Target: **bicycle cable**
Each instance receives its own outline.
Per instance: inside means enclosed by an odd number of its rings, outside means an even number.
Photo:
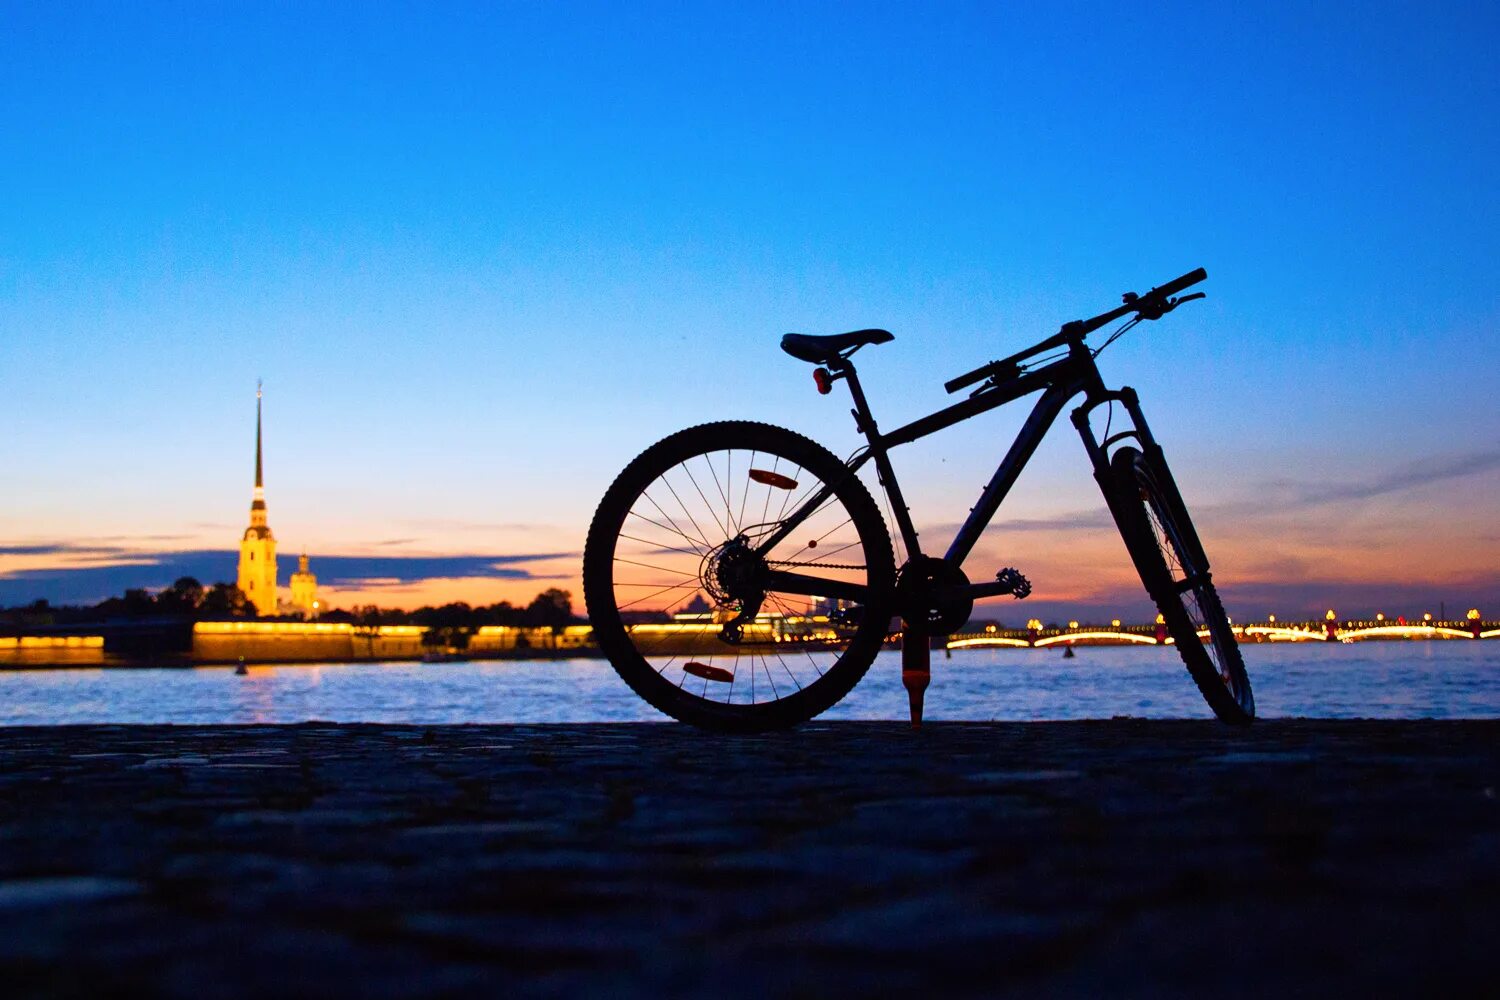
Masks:
[[[1110,335],[1103,344],[1091,351],[1091,356],[1097,358],[1100,353],[1126,332],[1142,321],[1143,317],[1138,314],[1123,324]]]

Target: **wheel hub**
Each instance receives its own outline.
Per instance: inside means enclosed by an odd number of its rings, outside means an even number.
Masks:
[[[700,572],[702,584],[717,604],[722,605],[734,602],[743,602],[763,595],[763,578],[766,567],[765,559],[749,547],[743,534],[723,544],[708,555]]]
[[[727,643],[738,643],[742,638],[744,625],[758,614],[765,597],[764,576],[767,566],[765,559],[751,548],[745,536],[741,535],[725,543],[706,557],[700,572],[700,580],[718,608],[731,608],[737,612],[721,629],[720,638]]]

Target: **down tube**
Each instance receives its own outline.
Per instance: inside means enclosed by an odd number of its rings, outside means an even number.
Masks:
[[[1082,387],[1075,383],[1050,386],[1037,402],[991,480],[950,546],[945,558],[951,564],[960,566],[967,557],[1039,445],[1046,432],[1069,401]]]

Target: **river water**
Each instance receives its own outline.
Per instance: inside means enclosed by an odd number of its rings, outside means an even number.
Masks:
[[[485,661],[433,664],[411,662],[254,667],[243,677],[228,668],[16,671],[0,673],[0,725],[91,723],[292,723],[310,720],[405,723],[530,723],[659,720],[665,718],[637,698],[602,660]],[[1452,640],[1246,646],[1244,650],[1261,717],[1372,718],[1500,718],[1500,642]],[[1075,659],[1063,659],[1062,649],[1000,649],[935,652],[925,715],[931,720],[1008,720],[1205,717],[1210,714],[1172,648],[1138,647],[1079,647]],[[884,651],[855,690],[823,719],[904,719],[908,711],[900,677],[900,653]]]

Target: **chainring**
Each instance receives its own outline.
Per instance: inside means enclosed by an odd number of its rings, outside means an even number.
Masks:
[[[899,612],[908,627],[916,626],[930,636],[950,635],[968,621],[973,609],[973,599],[965,596],[938,595],[940,591],[949,591],[967,587],[970,581],[960,568],[939,557],[919,556],[905,564],[898,573],[896,589]]]

